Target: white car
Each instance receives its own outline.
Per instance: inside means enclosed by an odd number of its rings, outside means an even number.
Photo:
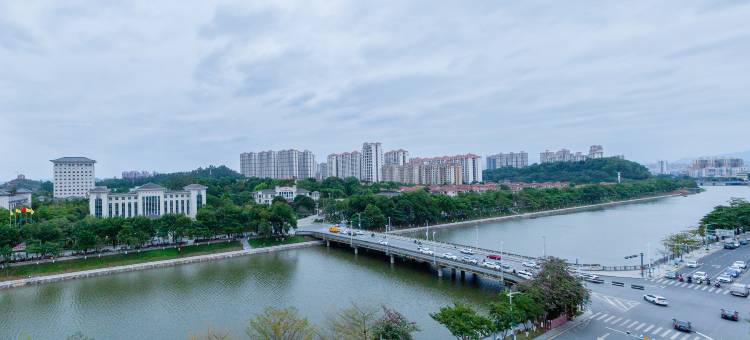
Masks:
[[[500,264],[496,262],[492,261],[486,261],[482,263],[482,266],[488,268],[496,270],[500,270],[501,268]]]
[[[388,242],[384,240],[380,240],[378,243],[382,245],[388,245]]]
[[[699,280],[703,281],[707,279],[708,277],[708,275],[704,272],[700,271],[696,271],[692,276],[693,280]]]
[[[501,264],[502,271],[508,273],[512,273],[514,271],[513,267],[507,264],[501,263],[500,266]]]
[[[717,281],[723,283],[730,283],[733,281],[731,277],[727,275],[722,275],[716,278]]]
[[[643,296],[644,300],[645,300],[654,304],[662,306],[667,306],[668,302],[666,298],[656,295],[651,294],[647,294]]]
[[[532,280],[533,278],[533,273],[530,272],[525,270],[521,270],[516,273],[516,274],[522,278],[529,280]]]
[[[461,258],[462,263],[463,262],[470,263],[475,265],[479,262],[476,259],[468,256],[465,256]]]
[[[742,269],[746,269],[747,265],[746,265],[745,261],[735,261],[732,266],[736,266],[742,268]]]
[[[457,256],[447,252],[445,253],[443,253],[442,256],[444,258],[453,260],[457,260]]]
[[[539,266],[536,262],[532,261],[524,261],[526,262],[522,262],[522,264],[524,267],[535,268],[539,268]]]
[[[697,268],[699,266],[696,260],[690,260],[686,262],[686,266],[690,268]]]
[[[741,271],[742,273],[744,268],[736,264],[732,264],[729,268],[737,271],[741,273]]]
[[[468,248],[464,248],[460,249],[460,251],[461,253],[470,255],[474,254],[474,251],[472,249]]]
[[[426,247],[420,247],[419,250],[420,253],[428,255],[432,255],[434,254],[433,251]]]

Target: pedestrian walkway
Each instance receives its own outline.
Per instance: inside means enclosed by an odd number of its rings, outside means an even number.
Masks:
[[[726,295],[730,293],[730,290],[722,288],[717,288],[712,285],[690,283],[684,282],[680,282],[676,280],[670,279],[658,278],[660,279],[652,279],[646,280],[658,285],[677,287],[696,290],[715,294]]]
[[[619,331],[623,333],[628,333],[637,336],[645,336],[652,340],[658,339],[683,340],[703,340],[707,339],[705,336],[693,333],[685,333],[674,330],[670,324],[655,324],[638,320],[621,317],[604,312],[596,312],[587,317],[588,321],[601,323],[607,325],[610,329]],[[605,338],[612,333],[603,334],[599,338]]]

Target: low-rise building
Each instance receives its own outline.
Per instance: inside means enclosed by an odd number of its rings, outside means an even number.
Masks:
[[[89,191],[89,206],[90,214],[98,218],[119,216],[128,218],[138,216],[143,216],[156,218],[168,214],[183,214],[195,220],[198,210],[206,204],[206,186],[195,184],[191,184],[178,191],[169,190],[159,185],[152,183],[148,183],[135,188],[126,193],[114,193],[104,186],[99,186]]]
[[[311,192],[305,189],[299,188],[295,186],[287,187],[289,186],[279,187],[278,186],[273,189],[265,189],[253,192],[253,197],[256,203],[259,204],[271,205],[275,197],[281,197],[285,199],[289,202],[293,201],[296,196],[306,196],[311,198],[316,201],[319,201],[320,193],[316,191]]]
[[[0,207],[8,210],[12,210],[21,207],[31,207],[32,201],[32,191],[22,188],[12,191],[0,190]],[[7,218],[7,216],[2,216],[2,218]]]

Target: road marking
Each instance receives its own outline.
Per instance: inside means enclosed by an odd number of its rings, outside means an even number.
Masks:
[[[680,283],[679,287],[683,287],[687,286],[687,283],[683,282],[681,283]]]
[[[638,321],[634,321],[629,325],[628,324],[627,328],[631,328],[636,324],[641,323]]]
[[[618,317],[618,318],[612,321],[612,324],[614,324],[620,321],[621,319],[622,321],[622,317]]]
[[[598,337],[597,336],[597,340],[605,340],[608,335],[609,337],[610,333],[607,333],[602,336]]]
[[[628,319],[624,321],[620,324],[618,325],[622,326],[627,323],[631,321],[632,320]]]
[[[710,287],[706,286],[704,287],[700,290],[704,291],[708,289]]]
[[[588,319],[592,319],[599,315],[601,312],[598,312],[594,314]]]
[[[656,327],[652,324],[650,325],[646,329],[645,328],[643,332],[645,333],[652,329],[654,327]]]
[[[640,303],[637,301],[629,300],[594,292],[592,292],[591,297],[601,300],[618,309],[624,312],[626,312],[638,305]]]
[[[702,288],[701,286],[697,285],[692,289],[697,290],[699,289]]]
[[[695,336],[694,339],[695,340],[699,340],[702,339],[698,336]]]
[[[662,327],[658,327],[657,329],[652,332],[652,334],[656,334],[664,328]]]
[[[635,331],[638,331],[646,325],[646,323],[641,323],[637,328],[636,326]]]
[[[660,335],[663,337],[665,337],[673,331],[670,329],[668,329]]]
[[[728,294],[730,291],[729,290],[725,290],[723,294],[724,295]]]
[[[673,340],[676,339],[680,334],[682,334],[676,331],[674,332],[676,333],[669,338]]]
[[[611,320],[615,318],[615,317],[616,316],[612,315],[603,321],[606,323],[607,323]]]
[[[676,282],[674,281],[669,281],[665,283],[668,285],[672,285]]]
[[[597,321],[601,320],[609,315],[606,313],[605,313],[603,314],[596,319]]]
[[[688,340],[690,338],[691,334],[687,334],[681,339],[684,340]]]
[[[714,290],[717,288],[713,288],[713,287],[709,289],[709,293],[710,291],[711,293],[715,291]]]

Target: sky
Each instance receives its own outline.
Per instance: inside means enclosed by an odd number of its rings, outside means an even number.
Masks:
[[[605,153],[643,162],[736,152],[750,149],[750,2],[743,1],[338,1],[0,1],[0,182],[24,173],[29,178],[51,178],[51,159],[65,156],[84,156],[97,160],[97,177],[119,176],[122,170],[176,171],[223,164],[238,170],[240,152],[296,148],[312,150],[320,163],[330,153],[360,149],[363,142],[382,141],[384,150],[404,148],[413,156],[433,156],[471,152],[484,156],[500,152],[527,151],[533,163],[544,149],[586,151],[591,144],[603,144]]]

